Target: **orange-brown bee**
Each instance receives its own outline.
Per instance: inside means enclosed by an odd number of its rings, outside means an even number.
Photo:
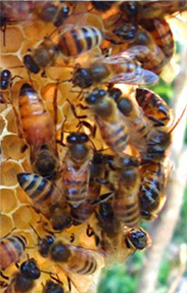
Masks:
[[[173,13],[180,12],[187,10],[187,1],[185,0],[183,1],[138,1],[140,2],[134,1],[123,1],[123,2],[120,6],[120,10],[122,14],[123,19],[130,21],[137,21],[141,19],[146,19],[161,18],[165,17],[165,16]]]
[[[37,74],[41,69],[45,69],[48,66],[54,62],[60,52],[65,57],[76,57],[81,54],[93,49],[101,44],[104,38],[103,32],[97,28],[93,26],[86,26],[74,28],[68,26],[66,29],[59,27],[58,32],[58,40],[53,42],[53,38],[47,37],[41,42],[39,46],[33,49],[30,54],[28,54],[23,57],[23,61],[26,68],[31,72]]]
[[[88,194],[86,200],[76,208],[71,208],[71,213],[74,225],[78,225],[83,223],[91,216],[95,209],[95,206],[90,203],[94,200],[100,197],[101,184],[97,181],[103,177],[104,167],[104,159],[103,155],[102,155],[97,152],[95,152],[91,163],[90,170],[90,179],[89,183]]]
[[[156,19],[152,19],[150,20],[142,20],[140,23],[146,30],[150,32],[153,38],[156,45],[157,46],[161,49],[164,54],[165,58],[165,63],[169,61],[173,55],[174,51],[174,40],[172,32],[170,26],[167,22],[166,20]]]
[[[113,198],[113,206],[114,214],[117,220],[124,225],[130,227],[134,227],[138,226],[140,219],[140,210],[138,194],[140,183],[139,163],[138,158],[126,155],[119,157],[115,157],[112,163],[112,166],[115,170],[117,179],[113,178],[113,174],[111,179],[108,179],[112,182],[113,180],[115,185],[116,191]]]
[[[50,254],[51,259],[58,263],[63,265],[63,269],[64,269],[68,272],[74,273],[82,275],[89,275],[93,274],[96,270],[98,266],[96,258],[93,254],[93,252],[91,252],[87,249],[66,244],[61,241],[56,241],[51,247],[49,251],[49,256]]]
[[[63,163],[63,168],[62,166],[63,172],[62,178],[63,186],[63,191],[68,203],[73,207],[76,208],[86,200],[88,196],[89,185],[90,175],[90,167],[93,154],[92,150],[87,146],[88,138],[87,134],[81,133],[71,133],[67,138],[68,147]]]
[[[140,202],[141,214],[142,218],[147,220],[151,220],[157,217],[157,213],[161,210],[165,201],[165,196],[163,193],[165,182],[164,166],[160,163],[156,163],[152,162],[151,163],[144,165],[146,166],[141,166],[140,170],[141,178],[141,182],[139,192]]]
[[[130,136],[129,140],[132,145],[136,147],[137,150],[141,150],[145,149],[146,143],[146,139],[152,126],[146,117],[144,117],[143,112],[133,100],[128,97],[124,96],[123,95],[121,91],[117,88],[111,88],[108,92],[111,97],[115,100],[118,107],[118,108],[123,115],[124,117],[124,121],[127,125],[130,131],[129,132],[129,136]]]
[[[142,109],[144,113],[145,116],[150,120],[151,120],[154,126],[155,127],[159,128],[164,126],[168,126],[168,125],[171,121],[171,111],[166,103],[161,97],[150,90],[145,88],[139,88],[137,89],[136,90],[136,99],[139,105]]]
[[[20,116],[21,125],[22,127],[24,136],[27,142],[31,147],[34,151],[38,149],[43,145],[55,143],[55,129],[54,122],[50,114],[46,109],[42,100],[32,86],[28,84],[23,84],[20,91],[18,101]]]
[[[129,138],[128,129],[124,122],[122,115],[118,109],[116,104],[114,100],[109,96],[105,90],[95,89],[90,93],[85,95],[85,101],[93,112],[95,117],[96,122],[99,127],[102,137],[106,143],[114,152],[118,153],[122,153],[125,149],[128,143]]]
[[[72,4],[69,0],[68,2],[60,1],[58,4],[51,1],[46,1],[48,2],[42,1],[38,1],[40,2],[36,2],[34,7],[33,12],[41,19],[46,22],[50,22],[54,24],[57,27],[61,26],[68,17],[72,15],[73,9],[73,2]]]
[[[25,237],[21,235],[13,235],[11,236],[6,237],[8,238],[1,239],[0,244],[0,253],[1,257],[0,266],[0,270],[4,270],[10,266],[12,264],[18,262],[22,255],[26,247],[26,244],[27,242]]]

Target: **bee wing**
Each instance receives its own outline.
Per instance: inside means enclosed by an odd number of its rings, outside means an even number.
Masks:
[[[158,76],[154,73],[148,70],[147,70],[140,67],[138,69],[131,73],[125,72],[127,73],[122,73],[114,74],[116,75],[112,78],[111,78],[110,82],[115,83],[122,83],[135,85],[140,84],[151,84],[156,82],[157,80],[158,82]]]

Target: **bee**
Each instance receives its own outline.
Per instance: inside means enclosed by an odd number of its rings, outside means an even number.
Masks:
[[[121,153],[125,150],[128,143],[129,137],[127,126],[125,124],[122,115],[118,109],[116,104],[114,100],[109,96],[105,90],[95,89],[91,93],[85,94],[85,101],[93,112],[95,117],[95,120],[100,129],[101,135],[107,145],[116,153]]]
[[[123,115],[126,123],[128,127],[131,131],[129,131],[130,139],[129,139],[131,144],[136,147],[137,150],[142,150],[145,148],[146,144],[146,139],[148,135],[151,128],[151,126],[148,120],[145,116],[144,118],[143,112],[129,97],[123,96],[121,91],[117,88],[112,88],[108,90],[109,95],[114,99],[116,103],[118,108]]]
[[[89,275],[93,274],[96,270],[98,265],[97,262],[96,257],[88,250],[84,248],[78,247],[71,245],[65,244],[61,241],[56,241],[51,247],[49,251],[50,258],[54,261],[58,263],[63,264],[63,268],[68,272],[69,272],[82,275]]]
[[[63,163],[63,173],[62,178],[64,194],[67,200],[71,207],[76,208],[86,200],[88,196],[89,185],[90,175],[90,166],[93,155],[92,150],[87,146],[88,138],[87,134],[81,133],[71,133],[67,138],[67,151]]]
[[[28,194],[33,203],[33,207],[37,209],[42,213],[48,218],[52,217],[51,216],[51,210],[59,201],[62,205],[62,201],[64,204],[64,200],[59,189],[58,189],[56,185],[53,184],[48,180],[37,174],[31,173],[19,173],[17,176],[18,181],[23,190]]]
[[[69,27],[65,29],[58,29],[58,40],[54,41],[49,37],[44,38],[44,39],[37,48],[33,49],[31,53],[24,56],[23,58],[23,62],[26,68],[31,72],[36,74],[41,70],[39,69],[44,69],[48,66],[54,62],[60,52],[64,57],[76,57],[83,53],[91,50],[100,45],[104,38],[104,33],[96,27],[92,26],[86,26],[74,28]]]
[[[57,172],[59,169],[59,161],[57,156],[48,145],[42,145],[35,153],[34,159],[32,165],[34,173],[35,172],[44,177],[48,179],[53,179],[57,176]]]
[[[42,2],[36,3],[34,11],[39,18],[46,22],[50,22],[54,24],[57,27],[61,26],[68,17],[72,15],[73,9],[73,7],[70,2],[62,2],[62,1],[57,5],[51,1],[47,2],[48,3]]]
[[[144,88],[140,88],[136,89],[136,100],[143,111],[145,116],[150,120],[151,120],[154,126],[160,129],[160,127],[168,126],[171,120],[171,111],[168,106],[163,99],[152,91],[148,89]]]
[[[113,208],[116,219],[123,225],[130,227],[135,227],[139,225],[140,219],[140,210],[138,194],[140,184],[140,180],[139,161],[136,157],[130,156],[125,154],[125,155],[119,157],[115,157],[112,163],[112,166],[115,171],[116,175],[115,173],[116,179],[113,174],[108,176],[112,177],[108,180],[115,183],[114,184],[116,191],[114,195],[112,205],[113,203]]]
[[[150,70],[144,69],[140,66],[140,63],[135,60],[135,56],[138,55],[138,50],[137,48],[142,46],[134,46],[134,47],[117,54],[109,56],[105,58],[99,59],[94,62],[87,68],[77,68],[75,71],[71,80],[74,86],[78,86],[83,89],[90,87],[103,81],[107,80],[107,84],[109,83],[113,84],[114,83],[137,84],[148,84],[153,83],[157,81],[158,77],[155,73],[151,72]],[[144,48],[144,46],[141,47]]]
[[[46,109],[44,104],[42,100],[32,86],[26,83],[22,85],[20,91],[18,101],[19,110],[20,114],[20,119],[23,131],[24,136],[27,142],[31,147],[35,151],[43,145],[55,143],[55,128],[53,120],[50,114]]]
[[[0,270],[4,270],[10,266],[12,264],[18,262],[22,255],[26,247],[27,242],[25,237],[21,235],[13,235],[11,236],[6,237],[8,238],[1,239],[0,246],[0,256],[1,254]]]
[[[102,231],[102,233],[104,232],[108,238],[113,238],[119,233],[120,229],[120,225],[115,216],[112,204],[109,202],[101,202],[99,206],[98,212],[97,210],[96,212],[96,216],[98,221],[99,227]]]
[[[91,1],[92,5],[94,8],[95,9],[98,11],[105,12],[111,9],[113,5],[116,1]]]
[[[83,223],[91,216],[95,209],[95,206],[91,204],[91,201],[94,200],[99,197],[101,188],[101,184],[98,182],[100,178],[104,177],[103,176],[104,160],[103,155],[102,155],[97,152],[95,152],[91,163],[90,170],[90,178],[89,183],[88,194],[86,200],[76,208],[71,208],[71,214],[73,219],[73,223],[74,225],[78,225]]]
[[[165,57],[165,63],[169,62],[174,53],[174,41],[173,34],[169,25],[166,20],[162,19],[152,19],[150,20],[142,20],[140,23],[146,30],[150,32],[153,38],[156,45],[157,46],[160,48],[163,53]]]
[[[140,170],[141,178],[141,182],[139,192],[140,203],[141,213],[142,218],[147,220],[151,220],[157,217],[157,213],[161,210],[165,201],[165,196],[163,193],[165,179],[163,167],[162,163],[158,163],[150,162],[151,163],[144,165],[146,166],[141,166]]]
[[[41,272],[34,258],[32,258],[22,263],[19,269],[19,272],[16,273],[14,278],[13,280],[5,292],[6,293],[25,292],[30,292],[30,290],[34,288],[35,282],[35,280],[39,279],[41,274]]]
[[[51,280],[47,280],[42,292],[43,293],[63,293],[65,292],[61,284],[55,282]]]
[[[120,6],[120,10],[122,13],[122,17],[126,20],[131,21],[129,20],[137,21],[141,19],[156,19],[165,17],[167,15],[177,12],[181,12],[187,10],[187,2],[185,1],[151,1],[153,2],[143,1],[139,2],[133,1],[123,1],[123,2]]]

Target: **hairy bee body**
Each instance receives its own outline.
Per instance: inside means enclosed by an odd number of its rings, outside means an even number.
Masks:
[[[68,30],[65,32],[59,33],[58,47],[63,55],[69,57],[73,57],[78,56],[78,55],[93,49],[98,46],[100,45],[104,38],[103,32],[101,31],[97,28],[93,26],[86,26],[82,27],[78,27],[73,29]]]
[[[138,161],[135,157],[131,157],[126,155],[120,158],[114,159],[114,165],[116,164],[115,161],[116,160],[118,165],[118,160],[120,160],[119,165],[119,169],[117,169],[117,181],[116,185],[117,189],[113,199],[113,208],[116,219],[126,226],[130,227],[134,227],[138,226],[140,219],[140,210],[138,194],[140,184],[140,180],[139,165]]]
[[[56,241],[51,247],[49,253],[51,258],[55,261],[63,264],[63,268],[68,271],[74,273],[82,275],[89,275],[93,274],[96,270],[98,265],[97,266],[97,261],[94,255],[92,255],[90,251],[86,249],[79,247],[74,246],[65,244],[61,241]]]
[[[31,173],[21,173],[17,175],[18,181],[23,190],[28,194],[33,203],[33,206],[40,211],[45,215],[48,217],[50,216],[50,210],[51,206],[56,204],[56,203],[62,199],[62,196],[55,186],[49,181],[41,176],[37,174]]]
[[[160,163],[150,163],[146,165],[141,167],[141,183],[139,191],[140,203],[141,211],[141,215],[144,219],[149,220],[150,220],[156,217],[157,211],[158,213],[163,206],[163,205],[165,198],[164,194],[162,193],[163,191],[165,180],[163,170],[163,165]]]
[[[139,105],[142,109],[146,117],[151,120],[153,124],[157,129],[161,127],[167,126],[171,119],[171,115],[170,110],[168,106],[162,98],[158,95],[157,95],[152,91],[148,89],[144,88],[139,88],[137,89],[136,90],[136,99]]]
[[[20,235],[14,235],[7,237],[8,238],[1,239],[0,246],[0,253],[1,257],[0,266],[0,270],[4,270],[10,266],[11,264],[15,263],[19,260],[23,253],[26,247],[26,239],[24,236]]]
[[[122,93],[119,89],[115,88],[113,88],[108,91],[111,97],[113,97],[116,103],[118,108],[123,115],[124,119],[124,121],[127,125],[129,129],[129,140],[132,145],[138,150],[142,150],[145,148],[146,144],[146,139],[149,133],[150,129],[149,121],[144,117],[143,112],[133,100],[128,97],[122,95]]]
[[[63,173],[62,178],[64,194],[68,202],[72,207],[77,208],[81,204],[87,199],[88,193],[90,174],[90,165],[93,154],[91,150],[87,147],[86,143],[88,139],[87,135],[80,133],[73,133],[68,136],[67,140],[69,145],[67,151],[63,164]]]
[[[24,136],[28,144],[32,146],[34,149],[38,149],[41,145],[47,144],[54,141],[54,123],[52,118],[49,113],[46,109],[42,100],[38,95],[36,91],[28,84],[24,84],[20,90],[19,99],[19,106],[20,118]]]
[[[166,21],[167,20],[156,19],[152,19],[154,20],[143,20],[140,22],[143,27],[150,32],[155,42],[156,46],[157,46],[161,49],[164,54],[165,58],[167,62],[170,60],[173,55],[174,51],[174,40],[172,32],[170,26]]]
[[[95,89],[95,90],[85,98],[86,102],[90,107],[93,111],[95,116],[95,120],[100,129],[101,135],[106,144],[116,153],[122,153],[125,149],[127,145],[129,137],[125,123],[124,123],[122,115],[117,108],[116,104],[107,94],[104,90]]]

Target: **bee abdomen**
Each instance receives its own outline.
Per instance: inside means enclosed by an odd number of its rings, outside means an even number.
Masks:
[[[97,263],[96,259],[92,255],[81,252],[79,256],[79,260],[78,258],[75,264],[71,266],[71,270],[78,274],[84,275],[88,275],[92,274],[96,271],[97,267]]]
[[[12,264],[17,262],[20,258],[24,251],[26,246],[26,240],[24,236],[19,235],[15,235],[9,237],[4,240],[1,241],[0,246],[0,256],[1,254],[0,270],[4,270]]]
[[[95,48],[96,47],[100,45],[103,39],[103,34],[100,30],[95,27],[90,26],[86,26],[84,27],[76,28],[66,32],[61,35],[59,41],[59,46],[62,53],[66,56],[77,56],[80,54]]]

